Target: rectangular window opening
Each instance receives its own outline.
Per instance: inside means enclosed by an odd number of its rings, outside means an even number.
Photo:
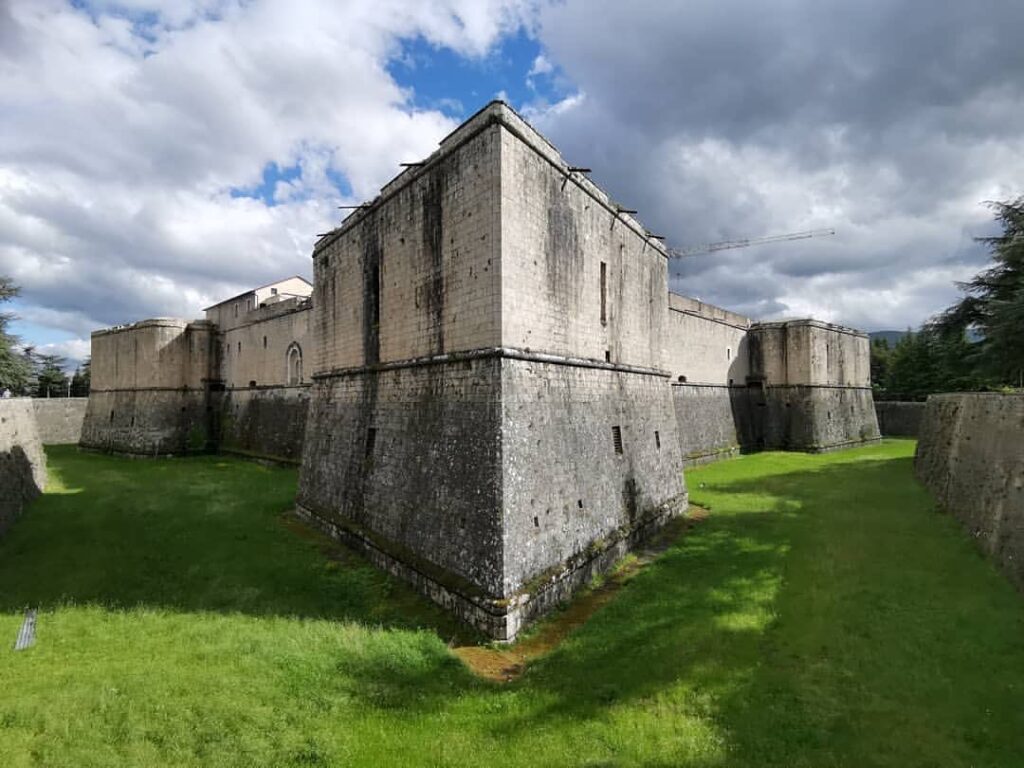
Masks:
[[[600,316],[601,324],[606,326],[607,322],[607,266],[605,262],[600,262],[600,295],[601,301]]]
[[[367,431],[366,445],[365,452],[365,456],[367,459],[371,458],[374,450],[377,430],[371,427]]]
[[[611,355],[610,350],[605,349],[605,361],[607,362],[611,362]]]
[[[620,426],[612,426],[614,450],[616,454],[623,454],[623,444]]]
[[[265,335],[263,338],[263,348],[266,349],[267,347],[267,338]]]

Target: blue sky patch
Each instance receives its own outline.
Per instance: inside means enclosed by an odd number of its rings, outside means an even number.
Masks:
[[[543,52],[539,43],[520,28],[516,33],[503,39],[485,57],[466,57],[448,48],[436,46],[420,36],[403,40],[401,53],[389,62],[386,70],[401,87],[412,90],[411,106],[418,109],[437,110],[454,119],[466,119],[492,99],[503,98],[517,110],[534,101],[554,102],[567,95],[564,79],[557,70],[531,75],[534,63]]]
[[[274,197],[277,182],[289,182],[302,178],[302,171],[301,166],[297,164],[283,167],[274,162],[269,162],[263,167],[260,183],[249,187],[234,187],[229,190],[232,198],[240,198],[245,197],[259,200],[270,208],[278,204]],[[327,168],[326,175],[328,179],[342,197],[350,197],[352,193],[351,184],[343,173],[332,168]]]

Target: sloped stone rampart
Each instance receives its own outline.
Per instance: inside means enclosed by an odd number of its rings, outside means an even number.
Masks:
[[[1019,588],[1024,589],[1024,396],[984,393],[934,395],[928,398],[915,459],[915,473],[932,493],[942,508],[957,518],[982,550],[1002,567]]]
[[[31,400],[26,398],[0,400],[0,536],[4,533],[21,513],[26,505],[40,494],[45,485],[46,473],[46,463]]]

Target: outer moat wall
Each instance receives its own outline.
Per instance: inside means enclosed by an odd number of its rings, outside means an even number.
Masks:
[[[1019,588],[1024,589],[1024,395],[970,393],[935,395],[928,398],[915,459],[915,473],[935,496],[941,507],[959,519],[980,548],[1002,567]]]
[[[26,505],[40,494],[46,483],[46,462],[31,399],[25,398],[0,399],[0,534],[1,536],[21,513]]]

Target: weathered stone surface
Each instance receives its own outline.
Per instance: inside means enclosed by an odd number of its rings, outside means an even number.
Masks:
[[[80,443],[82,447],[101,451],[143,456],[183,455],[211,450],[214,446],[206,395],[202,390],[134,390],[100,391],[93,390],[90,395]]]
[[[918,437],[926,408],[926,402],[880,401],[875,401],[875,408],[880,432],[883,436],[900,437]]]
[[[79,442],[88,401],[87,397],[79,398],[38,398],[31,400],[40,437],[44,445],[75,444]]]
[[[0,536],[22,512],[26,504],[38,496],[45,486],[46,478],[46,463],[31,400],[27,398],[0,399]]]
[[[915,473],[933,494],[942,508],[957,518],[982,550],[998,563],[1019,588],[1024,589],[1024,395],[1007,395],[991,393],[931,395],[927,402],[915,458]]]
[[[217,450],[247,456],[277,461],[299,463],[302,453],[309,399],[308,385],[259,387],[244,389],[229,389],[213,398],[216,420],[212,428],[215,438]]]
[[[373,559],[497,639],[511,640],[527,620],[550,607],[687,504],[670,390],[662,363],[668,271],[664,249],[587,179],[571,175],[553,148],[503,104],[493,104],[446,139],[425,165],[405,172],[381,191],[383,195],[318,244],[315,258],[314,346],[318,349],[298,500],[301,513],[366,550]]]
[[[681,452],[686,466],[710,462],[761,448],[763,444],[754,426],[750,392],[746,386],[736,387],[707,384],[689,384],[673,383],[672,396],[677,421]]]

